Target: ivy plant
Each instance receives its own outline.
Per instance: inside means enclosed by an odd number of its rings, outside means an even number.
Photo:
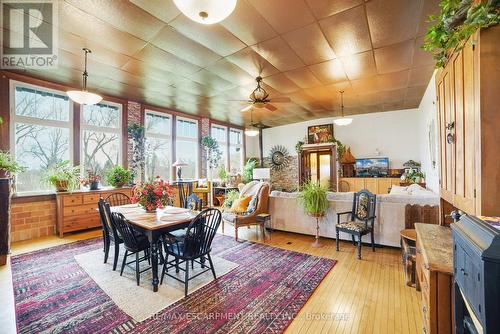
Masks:
[[[471,0],[441,0],[439,5],[440,9],[440,14],[429,16],[429,22],[434,23],[429,28],[426,34],[422,48],[427,51],[431,52],[436,62],[436,67],[443,67],[446,63],[450,52],[459,52],[464,46],[464,42],[476,31],[481,28],[491,27],[500,23],[500,0],[488,0],[475,3]]]

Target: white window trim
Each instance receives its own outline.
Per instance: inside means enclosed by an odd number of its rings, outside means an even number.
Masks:
[[[230,163],[228,153],[229,146],[228,137],[230,129],[226,126],[221,125],[213,123],[210,128],[210,135],[213,136],[212,133],[212,129],[213,127],[221,129],[224,129],[225,133],[225,138],[222,142],[218,142],[220,146],[224,146],[225,149],[222,150],[222,154],[226,161],[225,162],[225,169],[228,170],[230,169]]]
[[[231,153],[231,148],[239,148],[241,149],[240,156],[240,165],[238,170],[241,172],[243,169],[245,161],[244,152],[244,143],[243,132],[241,129],[233,128],[229,128],[229,156]],[[231,141],[231,131],[240,133],[241,140],[241,144],[233,143]],[[230,165],[230,157],[228,157],[228,162],[230,170],[234,168],[235,167]]]
[[[148,132],[145,127],[145,138],[152,138],[168,140],[170,141],[170,159],[171,163],[169,167],[168,176],[168,180],[172,180],[172,174],[173,166],[172,168],[173,158],[173,135],[174,119],[173,115],[148,109],[144,109],[144,120],[146,119],[146,115],[149,114],[155,115],[163,117],[168,117],[170,120],[170,134],[160,134],[152,132]]]
[[[84,124],[84,107],[85,106],[81,105],[80,114],[80,151],[81,149],[80,156],[82,171],[84,174],[83,165],[84,164],[83,157],[83,145],[81,145],[83,138],[83,134],[85,130],[97,132],[112,133],[117,134],[119,141],[118,159],[120,165],[123,165],[123,140],[122,136],[123,118],[123,108],[122,104],[106,101],[102,101],[98,104],[103,104],[111,106],[118,108],[119,118],[118,122],[119,126],[118,128],[106,127]]]
[[[9,123],[10,153],[16,158],[15,131],[15,127],[16,123],[26,123],[36,125],[63,128],[69,128],[69,143],[68,141],[69,149],[69,161],[72,166],[74,162],[74,135],[73,102],[72,100],[68,98],[69,102],[69,116],[68,121],[50,120],[44,120],[32,117],[16,115],[15,105],[16,107],[15,93],[16,87],[24,87],[36,90],[44,91],[61,95],[65,95],[65,92],[60,91],[15,80],[9,80],[9,84],[10,94],[9,98],[10,118]],[[16,194],[25,195],[32,195],[52,193],[52,191],[26,191],[24,192],[16,192]]]
[[[179,140],[186,141],[190,141],[196,143],[196,156],[195,177],[193,178],[199,178],[199,171],[200,161],[199,156],[200,144],[199,142],[200,138],[200,134],[198,130],[199,126],[199,123],[197,119],[194,119],[186,117],[176,116],[175,120],[176,134],[175,142],[176,148],[175,147],[176,154],[175,158],[176,160],[178,155],[177,152],[177,143]],[[197,138],[180,136],[178,135],[177,126],[177,122],[178,120],[182,120],[197,124],[196,125],[197,129],[196,133],[197,135]]]

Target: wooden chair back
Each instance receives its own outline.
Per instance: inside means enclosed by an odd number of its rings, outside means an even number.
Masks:
[[[108,202],[110,206],[117,206],[129,204],[131,203],[129,196],[123,193],[112,193],[106,198],[106,202]]]
[[[211,245],[214,237],[221,222],[222,216],[220,210],[211,208],[203,211],[199,214],[195,218],[188,226],[184,240],[183,256],[185,257],[196,258],[208,253],[211,249]]]
[[[414,223],[433,224],[439,224],[439,206],[435,206],[425,205],[423,206],[416,204],[413,205],[409,204],[405,206],[405,229],[414,229]]]

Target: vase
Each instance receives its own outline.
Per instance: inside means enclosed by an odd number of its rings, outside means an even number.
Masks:
[[[90,190],[98,190],[99,188],[99,182],[91,182],[90,185]]]

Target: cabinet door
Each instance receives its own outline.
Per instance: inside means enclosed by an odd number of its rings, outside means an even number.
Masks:
[[[366,178],[365,181],[365,188],[369,191],[374,194],[378,194],[378,179],[376,178]]]
[[[390,178],[379,178],[378,181],[378,190],[377,194],[388,194],[389,192],[389,190],[392,184],[392,179]]]
[[[354,178],[353,181],[353,190],[351,191],[357,192],[365,188],[365,178]]]

